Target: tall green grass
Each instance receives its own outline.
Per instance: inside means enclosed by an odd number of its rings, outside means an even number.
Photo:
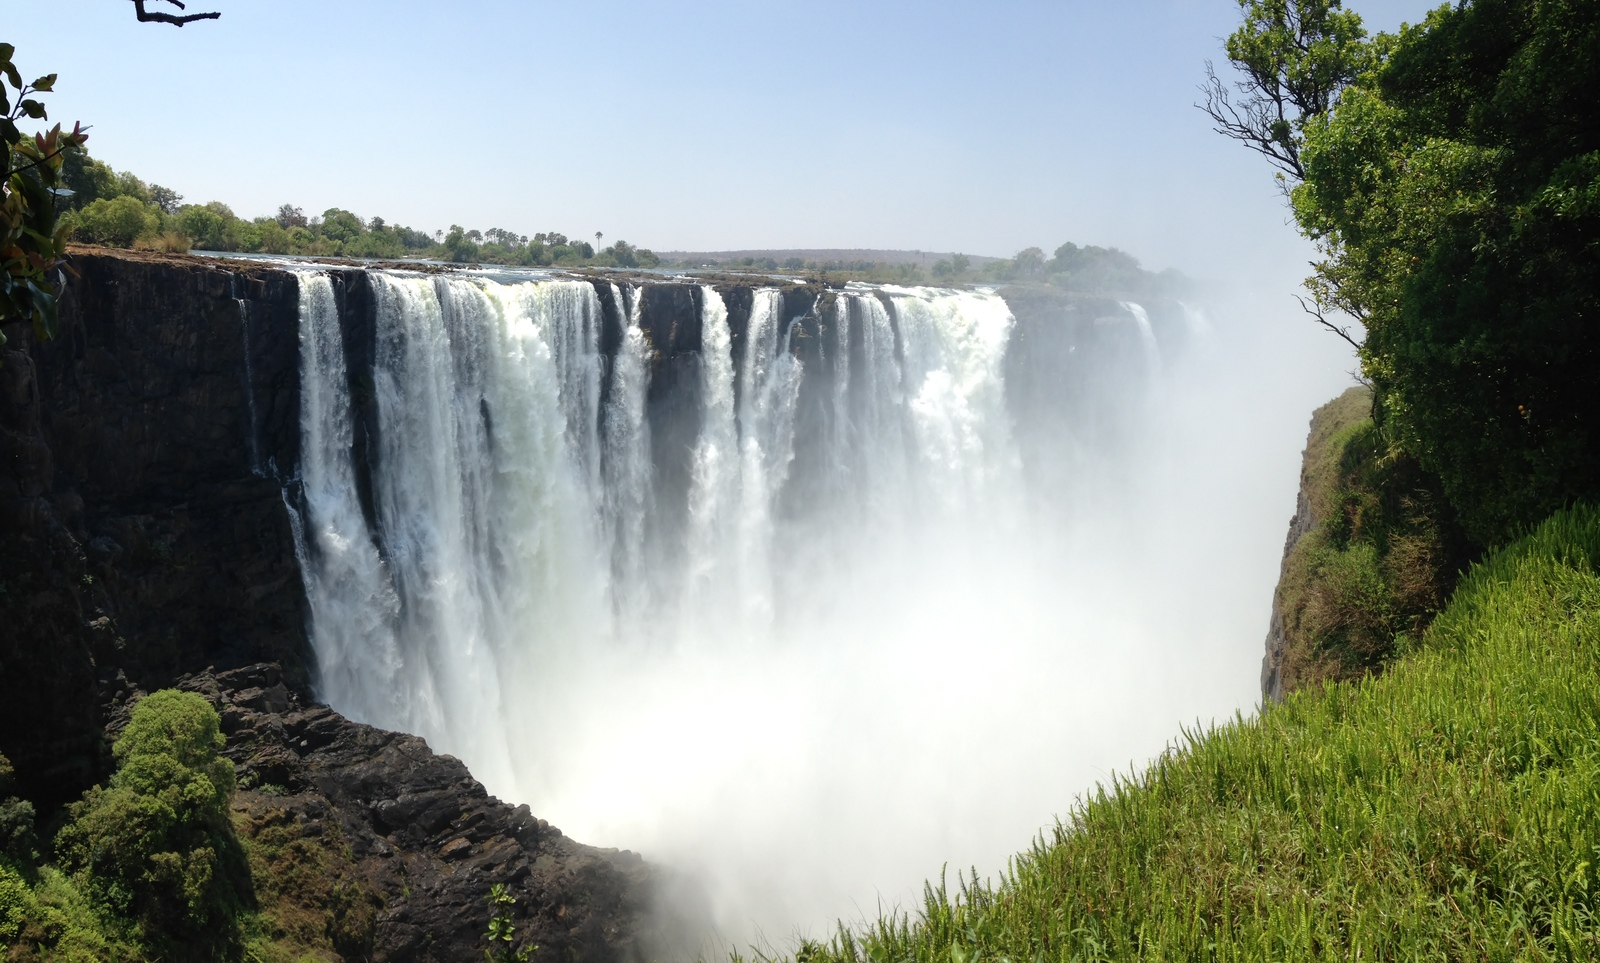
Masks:
[[[871,925],[841,928],[828,943],[803,942],[793,956],[805,961],[990,961],[1583,960],[1600,958],[1600,616],[1600,510],[1583,508],[1557,514],[1535,532],[1472,569],[1419,645],[1382,678],[1303,691],[1249,719],[1191,734],[1141,774],[1098,791],[1011,865],[998,882],[929,886],[920,913],[887,915]]]

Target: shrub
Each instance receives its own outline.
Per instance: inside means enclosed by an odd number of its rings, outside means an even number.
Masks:
[[[248,869],[228,819],[228,805],[235,786],[232,764],[217,754],[223,745],[217,713],[198,695],[165,690],[142,699],[112,751],[120,766],[106,788],[94,788],[69,809],[69,821],[55,839],[59,864],[104,915],[130,921],[135,937],[157,955],[170,960],[210,960],[229,955],[239,943],[238,915],[250,902]]]
[[[98,199],[75,214],[73,235],[79,239],[113,247],[129,247],[141,236],[158,232],[161,222],[158,214],[135,197],[124,195],[109,199]]]
[[[0,867],[8,862],[15,868],[31,867],[35,859],[34,810],[30,802],[11,796],[14,786],[14,771],[8,759],[0,753]]]

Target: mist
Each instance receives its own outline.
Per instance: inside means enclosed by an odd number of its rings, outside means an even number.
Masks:
[[[303,282],[308,587],[323,698],[358,720],[424,734],[435,750],[459,755],[496,796],[523,804],[579,841],[634,850],[670,873],[687,944],[703,951],[754,944],[781,949],[893,908],[916,909],[925,881],[966,871],[991,878],[1094,787],[1131,774],[1191,729],[1255,710],[1263,636],[1310,410],[1348,384],[1350,362],[1275,297],[1234,289],[1149,311],[1131,302],[1065,306],[981,292],[854,286],[817,309],[842,348],[804,363],[790,338],[801,329],[775,289],[758,289],[739,337],[716,290],[694,287],[706,342],[668,405],[647,391],[636,289],[611,287],[629,333],[608,361],[596,352],[604,312],[591,284],[510,277],[434,279],[378,273],[376,532],[351,508],[346,404],[317,387],[345,381],[315,333],[334,321],[324,279]]]

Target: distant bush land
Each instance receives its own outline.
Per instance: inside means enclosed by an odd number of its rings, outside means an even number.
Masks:
[[[185,204],[180,194],[126,172],[117,172],[80,150],[67,155],[63,172],[70,208],[61,218],[72,239],[83,243],[182,252],[192,249],[226,252],[374,259],[420,258],[461,263],[489,263],[526,266],[587,266],[649,269],[660,262],[652,252],[620,240],[598,250],[594,244],[553,232],[523,235],[505,229],[469,230],[456,225],[432,234],[333,207],[311,218],[294,205],[283,205],[274,216],[243,219],[224,203]]]

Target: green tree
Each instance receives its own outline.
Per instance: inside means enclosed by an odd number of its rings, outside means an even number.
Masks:
[[[354,241],[366,232],[366,228],[359,217],[349,211],[333,208],[324,212],[319,232],[322,236],[337,242],[347,242]]]
[[[131,196],[123,195],[109,199],[103,198],[94,201],[71,218],[74,237],[80,240],[113,247],[130,247],[138,238],[159,231],[160,217],[149,207]],[[180,223],[184,223],[187,231],[187,222],[180,219]]]
[[[224,744],[217,713],[202,697],[166,689],[142,699],[112,750],[119,767],[106,788],[95,787],[69,809],[69,820],[55,839],[57,860],[106,917],[131,921],[135,938],[155,954],[167,960],[211,960],[231,956],[239,943],[238,915],[250,901],[248,868],[229,822],[228,807],[235,785],[232,763],[218,755]]]
[[[176,214],[182,205],[183,196],[172,189],[151,183],[149,190],[151,201],[167,215]]]
[[[1043,273],[1044,265],[1043,251],[1037,247],[1031,247],[1018,252],[1012,260],[1013,269],[1020,275],[1026,277],[1033,277]]]
[[[186,205],[179,212],[176,221],[181,231],[189,237],[195,247],[204,250],[223,250],[225,243],[225,222],[222,216],[214,210],[200,205]]]
[[[1600,497],[1600,251],[1600,14],[1600,6],[1575,0],[1476,0],[1430,13],[1426,21],[1376,45],[1375,67],[1326,115],[1307,124],[1303,155],[1305,182],[1293,191],[1294,216],[1323,253],[1311,286],[1318,299],[1364,319],[1368,334],[1361,349],[1362,369],[1375,386],[1375,414],[1393,441],[1437,474],[1473,538],[1494,545],[1568,502]]]
[[[13,796],[14,782],[14,771],[10,762],[4,755],[0,755],[0,865],[9,862],[13,868],[31,866],[35,856],[34,811],[31,803]]]
[[[64,257],[67,232],[58,225],[56,192],[62,187],[61,172],[65,156],[80,148],[88,137],[77,124],[69,134],[58,125],[47,132],[26,138],[16,124],[19,119],[46,120],[47,111],[36,95],[52,91],[56,76],[52,73],[25,85],[13,60],[14,46],[0,43],[0,277],[0,324],[29,319],[38,337],[52,336],[58,314],[57,295],[60,265]],[[0,345],[6,340],[0,332]]]
[[[1341,0],[1238,0],[1244,22],[1226,41],[1226,54],[1241,76],[1234,86],[1239,96],[1237,100],[1208,61],[1202,108],[1211,117],[1218,131],[1266,157],[1283,176],[1303,181],[1305,173],[1300,154],[1307,122],[1332,110],[1344,88],[1353,83],[1370,61],[1371,52],[1359,15],[1343,10]]]

